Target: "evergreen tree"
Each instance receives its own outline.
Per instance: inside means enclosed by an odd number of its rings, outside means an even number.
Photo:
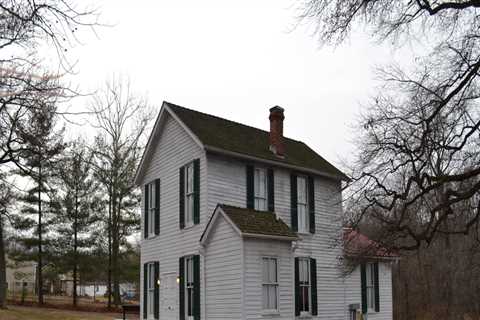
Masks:
[[[56,213],[57,251],[60,257],[59,264],[66,264],[66,271],[73,273],[73,305],[77,306],[77,288],[79,275],[78,272],[79,264],[86,252],[92,245],[91,231],[92,225],[98,221],[98,213],[99,201],[96,192],[98,189],[98,183],[93,177],[92,163],[93,153],[88,151],[83,141],[78,140],[70,144],[70,145],[60,160],[56,176],[56,182],[59,190],[56,202]]]
[[[57,132],[55,127],[57,115],[55,103],[39,103],[37,107],[32,113],[28,130],[24,130],[23,137],[26,142],[21,156],[24,161],[19,168],[18,175],[30,179],[30,183],[25,193],[19,199],[23,204],[15,225],[20,232],[17,241],[25,247],[22,259],[31,259],[36,256],[37,266],[37,281],[38,303],[43,305],[43,284],[42,269],[45,264],[45,258],[50,251],[50,239],[48,239],[53,222],[55,207],[53,200],[56,196],[56,189],[51,185],[54,176],[59,154],[65,149],[62,137],[63,129]]]

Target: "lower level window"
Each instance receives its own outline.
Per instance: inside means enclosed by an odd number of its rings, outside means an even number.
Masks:
[[[185,282],[186,289],[185,287],[186,300],[185,298],[186,304],[186,311],[187,319],[193,319],[194,314],[193,310],[194,300],[194,275],[193,256],[185,258],[186,281]]]
[[[269,311],[278,311],[278,264],[276,258],[265,257],[263,260],[263,264],[262,268],[263,274],[262,288],[263,292],[263,309]]]
[[[310,271],[310,260],[307,258],[299,259],[299,281],[300,293],[299,291],[300,297],[300,312],[304,314],[310,313],[311,307],[310,305],[311,301],[311,287],[310,278],[311,280]]]

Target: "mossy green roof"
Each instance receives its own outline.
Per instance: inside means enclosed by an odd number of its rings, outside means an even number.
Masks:
[[[199,139],[204,145],[236,153],[295,166],[318,171],[339,179],[348,180],[347,176],[314,151],[303,142],[284,137],[285,149],[285,157],[281,158],[272,153],[269,149],[269,132],[256,128],[218,117],[182,107],[171,103],[165,102],[166,104],[180,119]]]
[[[221,204],[220,206],[225,213],[243,234],[258,235],[295,238],[298,236],[289,228],[287,224],[277,217],[274,213],[270,212],[259,211],[251,209],[237,207]]]

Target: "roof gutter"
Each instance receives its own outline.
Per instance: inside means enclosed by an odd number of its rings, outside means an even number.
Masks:
[[[205,150],[208,152],[230,156],[234,157],[253,161],[262,162],[267,164],[274,165],[308,173],[310,173],[325,177],[331,179],[337,180],[350,181],[349,177],[344,177],[330,174],[320,171],[309,168],[288,164],[283,162],[270,160],[262,158],[251,156],[236,152],[234,152],[219,148],[208,145],[204,145]]]
[[[244,237],[250,238],[269,239],[274,240],[293,241],[298,240],[298,237],[282,236],[270,235],[260,234],[246,233],[242,233],[243,238]]]

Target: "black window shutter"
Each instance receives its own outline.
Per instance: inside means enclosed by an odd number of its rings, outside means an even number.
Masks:
[[[298,231],[298,220],[297,209],[298,211],[297,204],[297,177],[295,174],[291,174],[291,184],[290,182],[291,190],[291,226],[293,231],[296,232]]]
[[[294,274],[295,280],[294,278],[295,284],[295,316],[299,316],[300,314],[300,292],[299,273],[299,258],[297,257],[295,257],[294,262]]]
[[[179,221],[180,229],[183,229],[185,226],[185,174],[185,167],[181,167],[179,170]]]
[[[247,200],[246,198],[247,204],[247,208],[252,209],[254,209],[254,167],[251,165],[247,165],[246,168],[246,186],[247,192],[246,191]]]
[[[200,288],[200,256],[196,254],[193,258],[194,281],[194,295],[193,308],[194,320],[200,320]]]
[[[159,278],[159,263],[158,261],[154,263],[154,277],[155,281],[154,288],[154,317],[155,319],[159,319],[159,282],[158,284]]]
[[[314,183],[314,179],[311,175],[308,178],[308,190],[309,220],[309,228],[310,233],[315,233],[315,196]]]
[[[144,190],[145,188],[144,195],[144,237],[145,239],[148,238],[148,227],[149,203],[149,199],[148,184],[146,184]]]
[[[379,277],[378,262],[373,265],[374,269],[374,281],[375,299],[375,310],[376,312],[380,312],[380,305],[379,286]]]
[[[160,231],[160,179],[156,179],[155,182],[155,235],[158,235]]]
[[[193,220],[194,224],[199,224],[200,220],[200,159],[196,159],[193,164],[194,166],[194,180],[193,178],[194,184],[194,209]]]
[[[184,269],[185,271],[185,266],[184,257],[180,257],[179,260],[179,319],[181,320],[185,320],[185,274]]]
[[[316,259],[311,258],[310,261],[311,291],[311,299],[312,311],[312,315],[318,315],[317,290],[317,276]]]
[[[270,168],[267,172],[267,183],[268,203],[268,211],[273,212],[275,211],[274,200],[274,170]]]
[[[368,310],[367,300],[366,273],[366,265],[362,263],[360,267],[361,275],[361,294],[362,308],[362,312],[363,314],[367,314]]]
[[[147,319],[148,313],[148,265],[146,262],[144,265],[143,279],[144,277],[143,288],[143,318],[146,319]]]

